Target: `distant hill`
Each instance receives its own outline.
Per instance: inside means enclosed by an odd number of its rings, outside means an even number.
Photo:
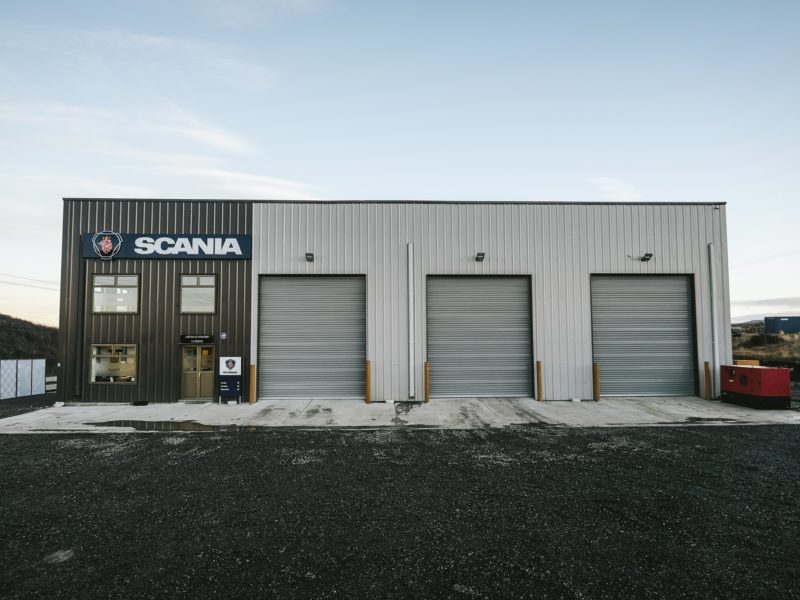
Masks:
[[[12,359],[45,358],[47,362],[47,374],[55,374],[57,359],[58,328],[41,325],[6,315],[0,314],[0,359]]]
[[[776,366],[792,368],[791,378],[795,381],[800,381],[800,334],[773,335],[753,334],[746,334],[732,338],[734,359],[758,359],[762,366]]]

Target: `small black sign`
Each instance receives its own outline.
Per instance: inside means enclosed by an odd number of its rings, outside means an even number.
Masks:
[[[182,344],[202,344],[211,343],[215,340],[213,335],[181,335],[180,338]]]

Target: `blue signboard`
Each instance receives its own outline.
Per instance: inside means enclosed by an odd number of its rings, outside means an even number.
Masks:
[[[126,259],[250,259],[252,252],[252,237],[248,235],[210,233],[206,234],[178,234],[128,233],[122,234],[110,231],[103,231],[93,234],[83,234],[82,239],[82,258],[99,258],[103,260]]]
[[[218,378],[218,395],[222,397],[236,397],[242,395],[242,375],[241,357],[221,357],[220,362]]]
[[[219,396],[224,397],[238,397],[242,395],[241,388],[241,376],[219,376],[218,380],[219,382]]]

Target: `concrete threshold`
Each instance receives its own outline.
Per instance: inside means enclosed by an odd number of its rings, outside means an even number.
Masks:
[[[632,398],[615,397],[595,402],[546,401],[540,402],[527,398],[454,398],[433,400],[429,403],[403,402],[367,404],[357,400],[274,400],[233,405],[210,403],[177,403],[140,405],[73,405],[47,408],[28,413],[0,419],[0,433],[10,434],[33,433],[86,433],[182,431],[256,431],[275,428],[341,428],[356,429],[389,428],[478,429],[524,426],[579,427],[800,424],[800,403],[795,402],[789,410],[762,410],[690,397]]]

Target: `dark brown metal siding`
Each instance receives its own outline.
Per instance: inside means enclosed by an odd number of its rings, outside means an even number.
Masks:
[[[243,356],[244,399],[249,398],[250,330],[251,267],[249,260],[210,260],[126,259],[106,261],[81,258],[81,235],[108,229],[120,233],[213,233],[252,234],[252,203],[231,201],[81,200],[64,200],[64,215],[59,348],[59,399],[66,402],[173,402],[179,399],[181,390],[180,336],[186,334],[213,334],[216,356]],[[139,313],[135,315],[92,315],[91,275],[95,273],[140,274]],[[137,344],[138,375],[136,384],[89,384],[89,354],[91,345],[102,343]],[[179,304],[179,275],[188,273],[217,274],[217,312],[212,315],[181,315]],[[220,340],[219,332],[227,332],[227,340]]]

